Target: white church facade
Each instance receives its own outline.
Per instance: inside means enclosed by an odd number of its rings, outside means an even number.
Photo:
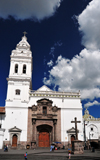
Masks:
[[[100,118],[95,118],[91,115],[90,115],[88,110],[86,109],[83,117],[84,125],[84,129],[82,130],[85,130],[85,137],[84,138],[86,142],[86,144],[88,147],[88,149],[90,145],[92,147],[99,148],[100,146]]]
[[[0,112],[0,118],[2,114],[2,117],[0,123],[0,141],[2,142],[0,148],[2,148],[4,144],[8,144],[9,147],[25,148],[28,144],[31,148],[36,146],[41,147],[49,147],[52,142],[61,142],[66,147],[69,143],[76,138],[75,129],[75,124],[70,122],[74,120],[76,116],[78,122],[79,121],[82,123],[77,123],[77,127],[78,139],[79,140],[83,141],[83,129],[82,125],[83,121],[82,116],[82,106],[81,101],[80,92],[60,92],[54,91],[50,89],[45,85],[40,88],[36,91],[32,90],[32,53],[30,49],[30,46],[27,40],[26,36],[23,36],[21,41],[17,44],[16,49],[12,51],[11,55],[10,68],[9,75],[7,79],[8,83],[7,96],[5,105],[4,110]]]

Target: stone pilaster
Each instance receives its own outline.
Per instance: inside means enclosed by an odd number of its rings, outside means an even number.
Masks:
[[[32,141],[36,141],[36,120],[34,118],[32,121],[33,128],[32,135]]]
[[[56,140],[56,128],[57,120],[55,120],[53,121],[54,129],[54,143]]]

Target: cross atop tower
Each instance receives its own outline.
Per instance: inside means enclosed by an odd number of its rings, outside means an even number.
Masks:
[[[25,37],[27,33],[27,32],[25,30],[23,33]]]

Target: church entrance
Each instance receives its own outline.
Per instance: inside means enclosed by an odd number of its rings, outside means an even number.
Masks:
[[[17,135],[15,133],[12,138],[12,147],[17,147]]]
[[[71,148],[72,146],[72,140],[73,142],[75,140],[75,136],[73,134],[71,137]]]
[[[50,145],[50,137],[49,132],[45,129],[44,129],[40,131],[39,136],[39,147],[49,147]]]
[[[38,142],[38,146],[41,147],[50,147],[50,145],[53,140],[53,133],[52,126],[48,125],[44,124],[46,125],[41,125],[37,126],[37,131],[38,135],[37,133],[38,137],[37,138]]]

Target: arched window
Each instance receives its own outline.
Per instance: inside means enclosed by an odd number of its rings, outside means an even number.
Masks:
[[[15,92],[16,95],[20,95],[20,90],[18,89],[16,89]]]
[[[15,73],[18,73],[18,64],[16,64],[15,67]]]
[[[26,71],[26,65],[24,63],[23,68],[23,72],[25,75]]]

